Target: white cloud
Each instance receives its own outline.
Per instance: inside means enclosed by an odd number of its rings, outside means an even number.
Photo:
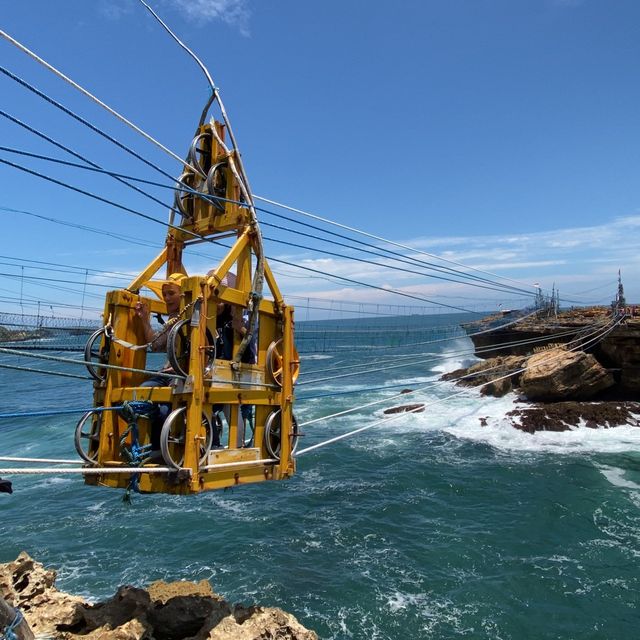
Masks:
[[[188,21],[201,25],[217,20],[221,21],[238,28],[241,34],[248,37],[250,33],[249,28],[250,11],[247,0],[164,0],[165,4],[171,6],[185,16]]]
[[[133,3],[129,0],[101,0],[98,6],[99,12],[108,19],[113,20],[119,20],[124,16],[132,13],[133,9]]]
[[[407,257],[451,267],[466,273],[517,286],[514,278],[524,290],[533,292],[532,283],[539,282],[545,291],[556,285],[569,300],[578,296],[585,304],[613,298],[618,267],[622,269],[627,298],[640,299],[640,291],[636,283],[640,280],[640,255],[637,250],[637,230],[640,225],[640,215],[616,218],[600,225],[561,229],[536,233],[411,239],[403,244],[430,251],[438,251],[437,255],[460,264],[454,266],[423,255],[418,251],[402,251]],[[464,285],[400,271],[389,271],[387,264],[418,271],[429,270],[423,265],[408,265],[389,259],[370,258],[378,264],[364,264],[337,257],[328,258],[305,252],[282,257],[291,263],[312,268],[325,273],[361,281],[380,287],[385,291],[348,286],[336,279],[314,276],[287,266],[286,273],[278,277],[283,292],[342,300],[345,304],[368,301],[389,304],[420,304],[392,294],[390,289],[462,306],[478,304],[499,298],[505,304],[522,294],[495,291],[479,288],[470,281]],[[432,272],[432,275],[459,278],[454,275]],[[488,273],[501,274],[507,281],[492,277]],[[327,282],[335,282],[335,287],[327,286]],[[530,302],[525,295],[523,304]]]

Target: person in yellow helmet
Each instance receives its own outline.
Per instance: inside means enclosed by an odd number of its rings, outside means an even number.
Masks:
[[[145,341],[151,345],[151,350],[156,352],[166,350],[168,334],[168,330],[173,323],[169,322],[157,332],[153,330],[150,320],[150,310],[146,303],[139,301],[135,307],[135,316],[141,320]],[[186,276],[180,273],[173,273],[162,285],[162,297],[165,303],[169,320],[179,317],[180,305],[182,297],[180,283]]]

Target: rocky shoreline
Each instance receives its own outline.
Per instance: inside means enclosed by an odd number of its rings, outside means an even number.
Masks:
[[[505,328],[482,331],[483,324],[493,319],[486,319],[465,327],[474,343],[475,355],[483,360],[469,367],[444,374],[441,379],[455,381],[457,385],[479,387],[481,394],[500,397],[513,391],[524,405],[507,414],[515,428],[531,433],[542,430],[563,431],[579,426],[592,427],[640,426],[640,404],[636,401],[640,391],[640,319],[629,318],[597,342],[580,351],[580,336],[589,335],[584,329],[607,320],[607,308],[592,308],[565,312],[551,318],[529,318]],[[486,426],[488,418],[480,418],[481,424]]]
[[[31,640],[33,636],[69,640],[318,640],[317,634],[303,627],[292,615],[277,608],[231,604],[215,593],[208,582],[154,582],[145,589],[128,586],[121,586],[112,598],[93,605],[80,597],[61,592],[55,587],[56,573],[22,552],[15,561],[0,565],[0,604],[4,603],[19,610],[26,620],[15,630],[19,640]],[[0,632],[10,621],[1,619],[3,610],[0,606]]]

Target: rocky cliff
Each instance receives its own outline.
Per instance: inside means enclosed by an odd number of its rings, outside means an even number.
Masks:
[[[567,344],[575,345],[594,357],[597,362],[613,376],[613,384],[606,386],[608,396],[624,400],[635,400],[640,392],[640,317],[629,317],[603,337],[597,340],[611,321],[610,309],[603,306],[562,312],[553,317],[541,318],[526,318],[505,328],[497,328],[487,331],[494,319],[490,318],[463,325],[474,344],[476,355],[481,358],[491,358],[509,355],[531,355],[537,348]]]
[[[57,590],[55,586],[56,571],[46,569],[23,551],[15,561],[0,565],[0,599],[19,609],[36,636],[66,640],[318,640],[315,632],[306,629],[291,615],[279,609],[254,606],[232,605],[213,592],[208,582],[156,582],[143,589],[130,586],[120,587],[113,597],[103,602],[91,604],[81,598]]]
[[[597,361],[593,355],[580,351],[571,351],[564,347],[555,347],[527,356],[500,356],[484,360],[466,369],[460,369],[444,375],[443,379],[456,381],[459,385],[480,387],[481,394],[499,397],[514,390],[522,401],[528,401],[535,404],[518,408],[508,413],[514,427],[529,432],[544,430],[564,431],[581,425],[591,427],[640,426],[640,406],[637,402],[616,400],[607,402],[597,401],[599,396],[615,386],[614,375]],[[487,425],[487,420],[483,417],[480,424]]]

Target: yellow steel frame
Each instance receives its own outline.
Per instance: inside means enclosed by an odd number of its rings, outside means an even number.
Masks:
[[[240,187],[227,166],[225,211],[220,211],[205,199],[187,195],[192,215],[184,218],[178,228],[170,228],[164,249],[125,289],[110,291],[106,297],[103,317],[119,340],[110,343],[108,364],[129,369],[146,369],[146,351],[129,349],[121,343],[141,344],[145,341],[141,324],[135,317],[136,302],[143,301],[153,313],[166,313],[165,302],[140,295],[140,290],[166,265],[167,274],[186,271],[182,263],[183,246],[192,242],[194,233],[206,239],[235,232],[236,240],[226,256],[208,276],[188,275],[181,283],[183,313],[189,321],[190,341],[187,378],[170,386],[142,387],[144,373],[109,368],[103,381],[94,383],[94,407],[109,408],[131,400],[170,403],[173,409],[184,407],[186,415],[182,469],[171,473],[145,473],[145,469],[165,465],[161,462],[140,467],[139,485],[140,491],[186,494],[256,482],[285,479],[295,473],[296,465],[292,452],[293,430],[294,379],[299,365],[294,346],[294,309],[285,303],[268,264],[264,260],[264,277],[271,299],[264,298],[259,301],[257,361],[254,365],[216,359],[213,370],[205,375],[205,353],[207,330],[215,336],[217,303],[222,302],[244,308],[248,306],[251,294],[252,271],[255,267],[254,235],[246,208],[234,203],[240,200]],[[103,411],[95,464],[100,467],[130,466],[120,453],[120,442],[127,425],[117,411]],[[202,414],[211,416],[213,405],[227,405],[230,418],[225,446],[209,453],[205,464],[201,464]],[[210,128],[215,125],[218,136],[225,134],[221,124],[201,126],[200,149],[208,159],[205,169],[225,160],[225,156]],[[280,435],[280,449],[278,458],[270,458],[265,441],[265,426],[270,413],[280,410]],[[244,403],[255,406],[254,447],[243,448],[244,439],[238,428],[240,408]],[[267,360],[269,345],[281,340],[282,375],[280,384],[270,376]],[[125,488],[131,480],[127,474],[85,475],[88,484]],[[141,443],[150,441],[150,425],[142,418],[139,423]],[[235,287],[222,284],[223,278],[235,267],[237,277]],[[205,182],[194,175],[189,180],[201,191]],[[236,354],[240,338],[236,336],[233,347]]]

